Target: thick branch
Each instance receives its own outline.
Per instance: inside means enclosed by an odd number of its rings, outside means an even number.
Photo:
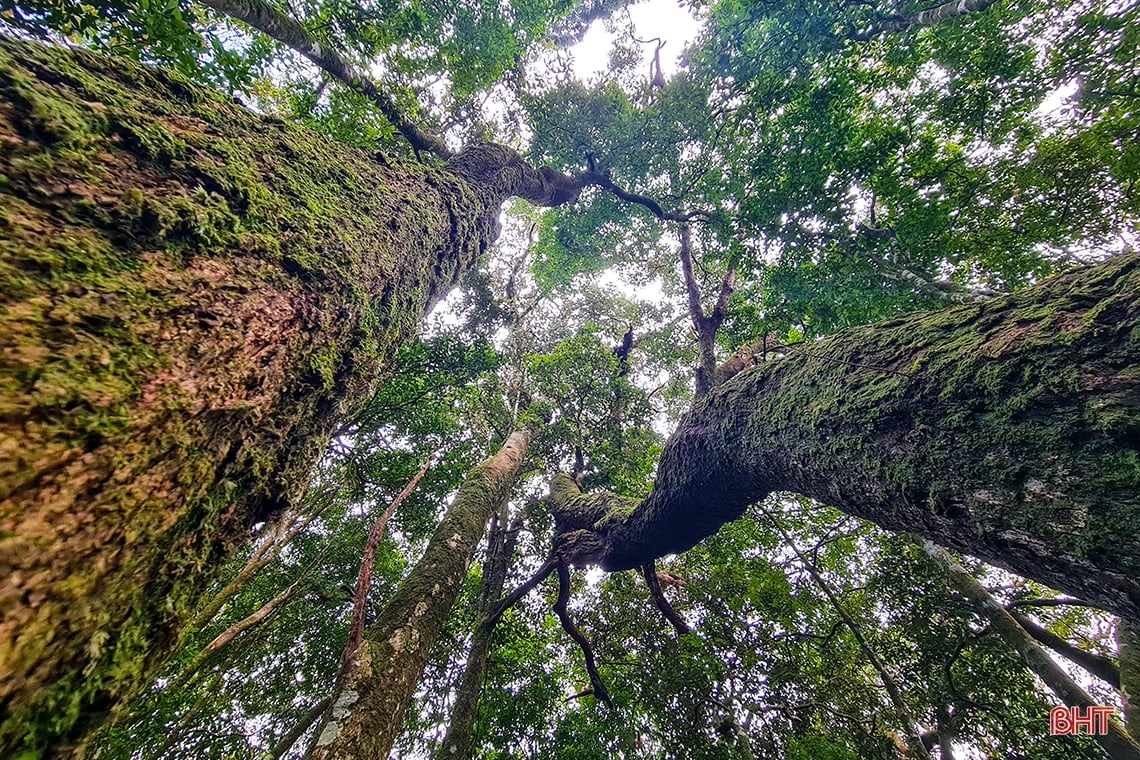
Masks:
[[[278,10],[263,0],[201,0],[203,4],[225,15],[238,19],[302,55],[330,75],[369,99],[417,151],[427,151],[446,159],[454,155],[440,137],[423,131],[403,114],[389,94],[368,76],[350,64],[338,53],[318,43],[303,24]]]
[[[991,628],[1017,652],[1030,670],[1066,705],[1086,708],[1097,704],[1090,694],[1068,676],[1060,667],[974,577],[959,564],[948,552],[929,541],[922,541],[922,547],[938,567],[944,572],[952,588],[972,602],[977,610],[989,621]],[[1094,737],[1113,760],[1140,760],[1140,748],[1114,717],[1108,723],[1108,733]]]
[[[1119,690],[1120,686],[1120,671],[1111,659],[1084,650],[1025,616],[1007,608],[1011,615],[1026,632],[1036,640]]]
[[[632,513],[574,541],[598,552],[597,560],[609,571],[637,567],[654,558],[688,549],[773,491],[785,490],[811,497],[891,530],[914,532],[1140,621],[1140,486],[1133,463],[1140,452],[1134,433],[1140,421],[1140,344],[1130,337],[1140,328],[1140,254],[1125,254],[1096,266],[1074,270],[1015,294],[849,330],[743,372],[710,392],[683,420],[663,452],[653,493]]]

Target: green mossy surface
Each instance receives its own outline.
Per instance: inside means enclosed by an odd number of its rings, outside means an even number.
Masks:
[[[784,358],[749,369],[719,388],[683,422],[663,454],[655,493],[628,523],[615,554],[612,564],[630,566],[643,553],[679,551],[741,513],[743,506],[773,491],[790,491],[812,497],[893,530],[912,531],[1140,619],[1140,372],[1140,257],[1128,253],[1101,265],[1077,270],[1006,297],[848,330],[824,341],[790,348]]]
[[[375,157],[248,111],[177,76],[85,53],[3,40],[0,44],[0,385],[0,571],[7,579],[0,590],[0,680],[7,682],[8,709],[0,726],[0,753],[40,754],[81,736],[108,708],[144,684],[164,656],[213,569],[254,524],[285,507],[303,488],[333,426],[369,392],[394,349],[412,333],[430,300],[438,298],[479,255],[494,227],[484,198],[448,172]]]

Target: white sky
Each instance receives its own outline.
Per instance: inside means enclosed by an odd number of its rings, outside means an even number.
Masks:
[[[635,36],[645,41],[659,36],[666,43],[661,52],[661,65],[667,79],[677,70],[676,62],[684,47],[698,33],[700,26],[700,20],[688,10],[681,7],[676,0],[649,0],[645,2],[628,6],[626,11],[619,11],[616,18],[624,23],[632,20]],[[571,49],[574,55],[574,70],[578,77],[584,81],[606,69],[609,63],[609,53],[614,37],[605,30],[602,21],[593,24],[581,43]],[[644,46],[643,60],[647,71],[655,46],[650,44]]]

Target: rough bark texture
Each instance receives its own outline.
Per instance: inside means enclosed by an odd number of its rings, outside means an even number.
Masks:
[[[313,760],[385,760],[402,724],[403,715],[426,665],[429,652],[449,614],[465,578],[473,554],[488,521],[514,484],[531,436],[528,431],[514,431],[498,453],[471,471],[433,534],[422,558],[411,570],[370,629],[344,677],[326,723],[310,756]]]
[[[914,532],[1140,621],[1140,255],[1131,254],[1062,275],[1010,296],[853,329],[789,352],[786,357],[748,369],[714,390],[686,416],[664,450],[653,494],[631,514],[561,536],[561,556],[615,570],[636,567],[655,557],[686,550],[771,492],[789,491],[809,496],[892,530]]]
[[[166,653],[212,571],[250,530],[299,495],[334,426],[368,395],[395,347],[409,337],[424,311],[470,267],[496,234],[499,202],[537,175],[510,150],[491,145],[458,155],[446,171],[374,156],[247,111],[176,76],[90,54],[2,40],[0,50],[0,755],[52,746],[80,735],[102,712],[144,683]]]
[[[1028,668],[1067,706],[1087,708],[1098,704],[1089,693],[1073,680],[1017,622],[1011,614],[967,571],[948,552],[925,540],[922,547],[948,580],[951,588],[973,603],[974,607],[987,621],[990,627],[1017,653]],[[1140,760],[1140,747],[1116,719],[1109,720],[1107,733],[1095,736],[1106,754],[1114,760]]]

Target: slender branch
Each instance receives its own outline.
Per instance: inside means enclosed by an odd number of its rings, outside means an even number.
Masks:
[[[952,0],[936,7],[902,17],[883,20],[866,29],[848,34],[848,38],[855,41],[868,41],[879,35],[896,32],[915,27],[930,26],[949,19],[983,11],[995,4],[999,0]]]
[[[492,607],[490,611],[480,624],[480,628],[490,629],[496,625],[506,611],[519,601],[552,573],[559,563],[558,559],[551,557],[546,560],[531,577],[517,588],[510,594],[502,599]]]
[[[897,684],[878,655],[862,633],[862,629],[846,609],[838,597],[812,563],[808,562],[777,518],[765,510],[761,511],[779,533],[785,544],[794,554],[819,588],[828,598],[837,614],[851,632],[863,653],[878,675],[889,696],[898,718],[902,721],[904,730],[911,744],[909,748],[917,757],[930,760],[930,755],[922,740],[921,732],[909,709]]]
[[[733,293],[737,274],[736,266],[728,268],[722,280],[721,288],[714,306],[710,319],[714,321],[718,327],[725,317],[728,303]]]
[[[1025,631],[1036,640],[1119,690],[1120,686],[1120,672],[1115,663],[1109,658],[1084,650],[1014,610],[1008,610],[1012,616]]]
[[[702,309],[699,289],[694,275],[692,262],[690,226],[682,223],[680,241],[680,256],[682,271],[687,293],[689,313],[695,330],[699,335],[703,333],[706,318]]]
[[[291,596],[301,582],[299,579],[289,586],[254,612],[226,629],[202,649],[188,666],[165,688],[170,691],[183,687],[201,667],[221,649],[243,632],[261,623],[276,609]]]
[[[569,616],[567,609],[570,592],[570,576],[569,567],[566,563],[559,561],[557,567],[559,582],[559,590],[557,600],[553,608],[559,619],[563,628],[579,646],[583,653],[586,668],[589,675],[595,698],[612,706],[612,702],[598,671],[594,655],[588,640],[584,635],[574,624]]]
[[[280,760],[312,725],[315,721],[323,715],[333,701],[331,695],[319,701],[305,713],[302,717],[270,750],[266,760]]]
[[[671,605],[660,586],[656,573],[655,562],[651,561],[640,568],[644,577],[652,599],[669,623],[673,625],[679,635],[684,635],[692,630],[684,619]]]
[[[341,671],[343,672],[363,641],[368,596],[378,548],[386,529],[387,524],[396,510],[409,496],[424,476],[431,465],[432,461],[430,457],[404,487],[387,508],[376,520],[371,528],[364,548],[353,595],[353,611],[349,631],[349,636],[342,656]]]
[[[1058,597],[1056,598],[1035,598],[1016,600],[1004,606],[1007,610],[1011,610],[1021,607],[1039,607],[1072,606],[1087,607],[1099,609],[1096,605],[1075,597]]]
[[[606,189],[625,202],[643,206],[656,216],[659,220],[686,223],[696,219],[710,217],[709,211],[695,211],[684,213],[676,211],[666,212],[658,202],[646,196],[625,190],[616,184],[611,177],[609,170],[603,171],[592,171],[582,175],[585,183]]]
[[[411,145],[415,151],[427,151],[445,159],[452,157],[453,153],[439,137],[421,130],[402,113],[391,96],[367,75],[350,64],[337,52],[318,43],[302,23],[286,15],[263,0],[200,0],[203,4],[223,14],[239,20],[301,54],[328,74],[369,99]]]

